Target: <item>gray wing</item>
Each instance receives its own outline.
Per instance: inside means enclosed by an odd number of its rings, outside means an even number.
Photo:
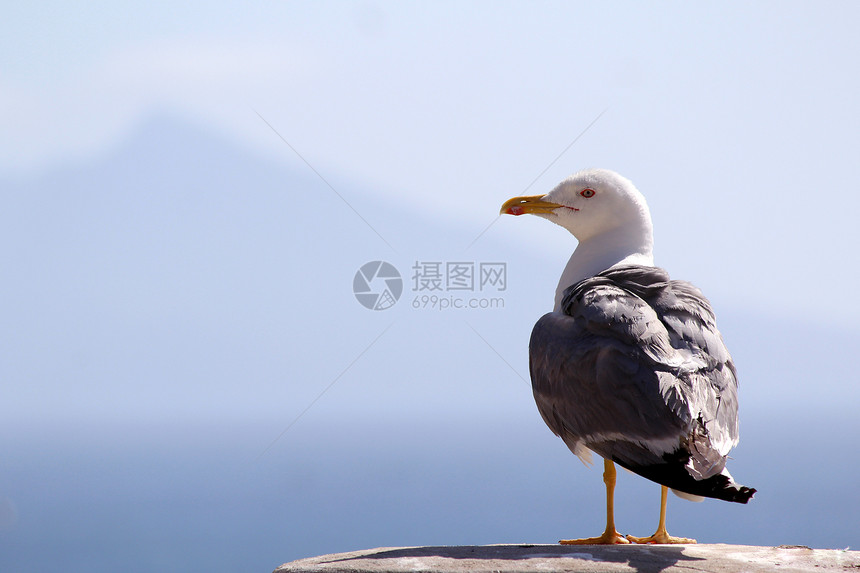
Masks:
[[[738,386],[735,366],[719,332],[709,303],[694,285],[681,281],[671,281],[666,288],[660,289],[655,297],[649,301],[666,327],[672,346],[693,369],[688,375],[666,380],[666,396],[669,407],[688,410],[697,425],[695,429],[697,438],[691,445],[696,447],[693,469],[703,478],[723,469],[728,452],[738,443]]]
[[[545,422],[578,456],[587,448],[654,481],[693,494],[745,502],[754,490],[735,485],[724,468],[727,454],[737,442],[737,383],[733,364],[715,324],[709,303],[693,285],[670,280],[663,270],[648,267],[629,267],[606,271],[567,290],[562,312],[548,313],[535,324],[530,344],[530,367],[536,404]]]

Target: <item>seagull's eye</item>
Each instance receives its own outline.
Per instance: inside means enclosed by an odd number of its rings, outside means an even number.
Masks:
[[[583,189],[580,193],[581,196],[585,198],[590,198],[594,196],[595,195],[595,191],[594,190],[590,188],[585,188],[587,189]]]

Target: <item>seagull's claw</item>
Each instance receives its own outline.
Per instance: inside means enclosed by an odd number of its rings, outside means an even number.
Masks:
[[[623,535],[614,530],[612,531],[605,531],[601,536],[597,537],[578,539],[560,540],[559,543],[563,545],[600,545],[623,544],[628,544],[632,542],[629,539]]]
[[[698,542],[694,539],[671,536],[663,529],[648,537],[636,537],[629,534],[626,538],[629,542],[639,544],[695,544]]]

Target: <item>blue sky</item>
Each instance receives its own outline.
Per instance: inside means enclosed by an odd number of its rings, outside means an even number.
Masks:
[[[736,477],[772,494],[749,512],[735,542],[778,514],[818,483],[833,483],[829,516],[858,506],[855,492],[813,462],[794,472],[794,444],[839,457],[838,444],[820,438],[831,419],[851,420],[857,394],[851,344],[858,334],[857,183],[853,168],[860,153],[858,4],[784,2],[713,5],[569,2],[490,3],[280,2],[249,7],[226,3],[55,3],[8,6],[0,25],[0,256],[9,279],[1,287],[5,330],[0,423],[51,451],[66,451],[64,439],[138,441],[153,427],[192,426],[189,449],[218,452],[219,436],[237,435],[241,460],[285,461],[301,436],[324,454],[345,435],[368,448],[394,448],[430,437],[443,456],[445,436],[455,435],[462,451],[479,451],[493,435],[541,435],[571,471],[569,476],[601,496],[599,472],[576,468],[535,412],[527,380],[527,340],[533,322],[551,306],[558,276],[576,242],[561,229],[536,218],[496,218],[500,204],[514,195],[547,191],[566,175],[589,165],[614,169],[633,180],[648,199],[655,224],[657,264],[701,287],[710,298],[740,372],[742,433]],[[432,312],[414,309],[410,270],[415,261],[506,261],[509,284],[501,310]],[[390,260],[405,276],[404,298],[390,311],[370,312],[353,300],[353,274],[364,262]],[[0,484],[0,507],[17,507],[22,531],[39,538],[39,522],[26,520],[39,493]],[[807,542],[801,521],[778,518],[788,534],[758,543]],[[839,523],[816,540],[851,542]],[[703,507],[685,503],[677,516],[695,524]],[[765,466],[744,455],[744,444],[771,457]],[[10,454],[6,476],[27,466]]]
[[[400,3],[348,2],[274,3],[245,7],[227,3],[148,4],[55,2],[10,6],[0,26],[0,128],[0,173],[15,175],[104,155],[150,113],[167,111],[203,124],[270,158],[303,168],[302,164],[254,113],[261,113],[317,170],[359,181],[374,193],[425,210],[430,217],[461,221],[480,229],[498,202],[523,190],[603,109],[608,111],[590,131],[537,181],[530,191],[548,190],[561,178],[586,165],[613,168],[631,178],[648,197],[655,217],[658,261],[677,275],[694,280],[710,294],[781,315],[787,306],[815,321],[817,311],[797,305],[800,283],[838,266],[846,289],[856,294],[857,273],[848,265],[860,240],[853,218],[858,202],[850,167],[858,155],[858,76],[852,72],[860,46],[851,26],[858,16],[856,3],[757,2],[726,6],[661,3]],[[572,247],[566,236],[535,221],[533,225],[507,223],[493,228],[563,258]],[[845,307],[826,320],[860,319],[858,307]]]

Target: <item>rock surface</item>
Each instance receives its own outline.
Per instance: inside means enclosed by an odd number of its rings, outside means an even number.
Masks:
[[[821,573],[834,571],[860,573],[860,552],[844,550],[821,550],[798,546],[763,547],[716,544],[694,545],[625,545],[601,546],[511,545],[381,548],[302,559],[285,564],[276,569],[275,573],[437,572],[442,573],[465,572],[573,572],[594,573],[606,572],[673,573],[694,571],[713,572],[788,572],[813,571]]]

